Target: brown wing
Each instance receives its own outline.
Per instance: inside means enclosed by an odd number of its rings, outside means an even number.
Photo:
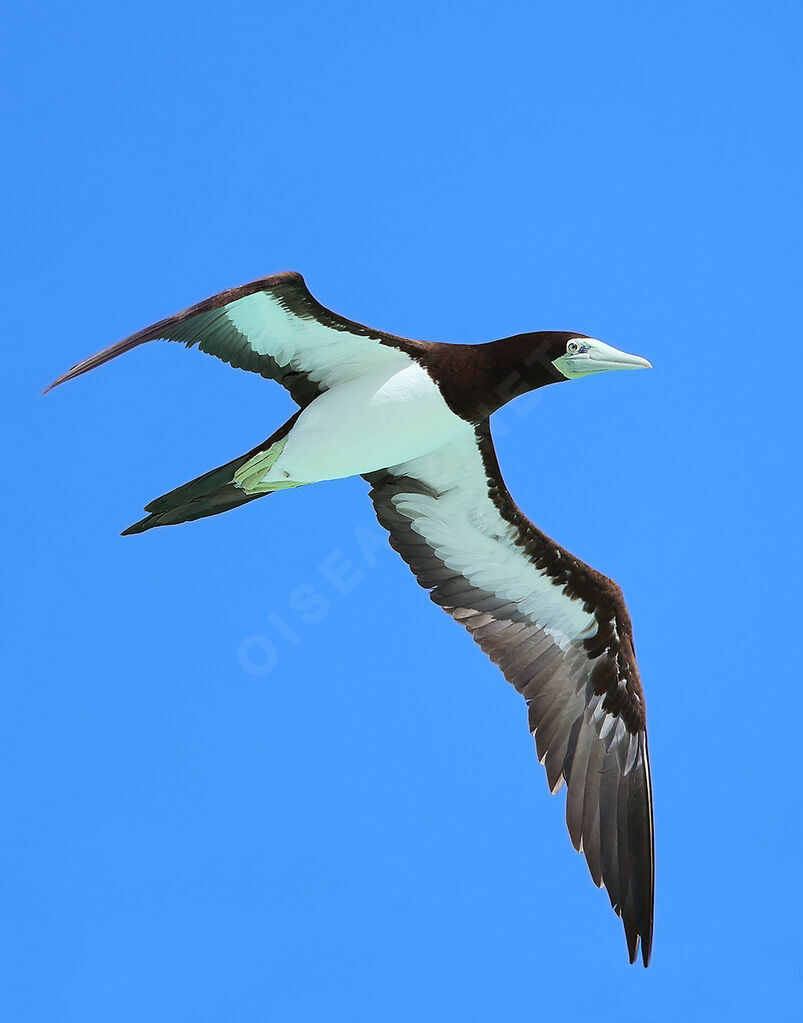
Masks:
[[[390,533],[390,540],[435,602],[462,624],[528,702],[530,727],[553,793],[567,783],[567,823],[573,845],[584,852],[594,883],[606,886],[614,909],[623,920],[631,963],[635,960],[640,940],[644,965],[649,961],[652,940],[654,868],[652,800],[643,695],[634,653],[630,620],[619,587],[556,545],[518,510],[503,483],[487,422],[436,452],[367,477],[379,521]]]
[[[423,343],[405,339],[355,323],[327,310],[311,295],[300,273],[284,272],[225,291],[142,330],[76,365],[50,387],[78,376],[146,342],[159,339],[183,342],[188,347],[196,346],[235,367],[255,372],[281,383],[302,407],[337,382],[387,366],[405,366],[404,356],[414,356]]]

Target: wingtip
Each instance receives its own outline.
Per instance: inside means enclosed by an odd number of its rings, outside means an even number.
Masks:
[[[70,379],[76,375],[75,370],[79,367],[75,367],[62,375],[50,384],[43,390],[42,395],[44,395],[56,387]]]
[[[651,948],[652,942],[651,935],[646,935],[636,932],[634,941],[628,940],[628,951],[629,961],[631,965],[635,964],[639,958],[639,951],[643,967],[646,969],[650,964],[651,958]]]
[[[645,942],[642,935],[636,934],[634,941],[627,935],[627,945],[628,957],[630,965],[635,965],[639,957],[639,949],[641,952],[641,958],[643,967],[648,968],[651,956],[650,951],[650,945],[649,941]]]

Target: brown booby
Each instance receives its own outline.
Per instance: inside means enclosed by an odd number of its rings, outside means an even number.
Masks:
[[[631,623],[620,587],[547,538],[517,507],[505,486],[494,450],[488,417],[511,399],[541,386],[608,370],[649,368],[649,363],[582,334],[554,331],[529,333],[481,344],[448,344],[402,338],[347,320],[318,304],[299,274],[288,271],[224,292],[134,334],[74,367],[51,386],[70,380],[143,343],[158,339],[179,341],[282,384],[301,408],[281,427],[251,451],[151,502],[146,517],[124,531],[128,534],[217,514],[275,491],[360,474],[371,484],[370,498],[392,544],[436,603],[464,627],[528,702],[530,729],[552,793],[567,785],[566,818],[572,842],[585,855],[594,883],[607,889],[614,910],[623,920],[630,961],[634,963],[640,943],[644,965],[649,963],[653,928],[654,854],[652,802],[644,701],[634,650]]]

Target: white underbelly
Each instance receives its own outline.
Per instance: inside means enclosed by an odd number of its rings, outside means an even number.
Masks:
[[[265,482],[314,482],[367,473],[412,459],[444,445],[461,433],[474,429],[449,409],[437,387],[423,368],[414,364],[389,376],[386,371],[339,384],[318,397],[301,413],[279,457],[264,478]]]

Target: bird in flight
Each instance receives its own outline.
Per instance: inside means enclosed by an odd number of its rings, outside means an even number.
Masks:
[[[223,292],[142,330],[75,366],[51,386],[70,380],[143,343],[160,339],[180,342],[284,385],[300,408],[284,425],[251,451],[147,504],[147,516],[124,531],[129,534],[218,514],[274,492],[332,479],[361,475],[368,481],[375,511],[391,542],[435,603],[462,624],[528,703],[530,729],[552,793],[567,785],[566,818],[572,842],[584,854],[595,885],[605,885],[614,910],[623,922],[630,961],[649,962],[653,928],[654,870],[653,815],[644,698],[635,656],[630,618],[619,586],[547,538],[520,510],[505,487],[488,425],[491,414],[515,397],[543,386],[610,370],[649,368],[649,362],[579,333],[550,331],[529,333],[481,344],[453,344],[407,339],[358,324],[328,310],[313,297],[300,274],[287,271]]]

